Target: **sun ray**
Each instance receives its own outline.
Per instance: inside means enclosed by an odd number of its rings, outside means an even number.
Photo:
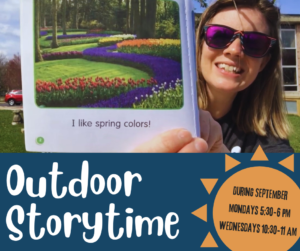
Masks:
[[[263,150],[261,146],[259,145],[252,158],[251,161],[268,161],[268,159]]]
[[[218,246],[211,234],[210,232],[209,232],[202,244],[201,247],[202,248],[218,248]]]
[[[207,204],[198,209],[193,212],[192,213],[192,214],[206,222],[207,222]]]
[[[228,155],[225,155],[225,172],[226,172],[232,169],[238,165],[240,164],[240,162],[234,159]]]
[[[209,194],[210,194],[218,180],[219,179],[200,179],[206,189],[208,193]]]
[[[278,163],[281,165],[285,167],[293,172],[294,172],[294,154],[290,156]]]

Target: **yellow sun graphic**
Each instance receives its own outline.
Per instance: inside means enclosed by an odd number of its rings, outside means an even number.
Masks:
[[[267,250],[275,250],[282,251],[289,250],[297,241],[299,237],[296,226],[300,226],[300,203],[298,203],[300,196],[300,189],[290,177],[275,168],[262,166],[255,166],[243,169],[235,173],[226,180],[221,186],[216,195],[213,206],[213,220],[216,231],[223,242],[229,249],[234,251]],[[203,248],[219,248],[210,231],[206,237],[200,247]],[[209,195],[210,195],[219,180],[216,178],[212,179],[200,179]],[[228,155],[225,155],[225,172],[227,172],[241,164],[241,163]],[[206,222],[208,221],[207,217],[208,205],[206,204],[191,213]],[[250,161],[262,161],[268,163],[268,158],[260,146],[259,146]],[[278,163],[294,173],[294,154]]]

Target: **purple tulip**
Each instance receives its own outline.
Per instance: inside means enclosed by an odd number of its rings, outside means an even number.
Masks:
[[[46,31],[40,31],[40,36],[44,36],[48,35],[48,32]]]

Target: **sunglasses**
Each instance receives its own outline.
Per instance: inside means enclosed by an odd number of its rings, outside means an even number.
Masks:
[[[207,45],[212,48],[219,49],[223,49],[229,46],[236,38],[240,38],[241,42],[242,48],[245,54],[251,57],[258,58],[264,57],[275,44],[277,40],[268,36],[265,34],[257,32],[250,32],[238,31],[229,27],[222,25],[216,25],[212,24],[204,27],[205,35],[205,40]]]

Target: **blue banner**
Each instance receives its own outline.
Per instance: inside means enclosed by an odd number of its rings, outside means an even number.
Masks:
[[[80,250],[86,249],[91,250],[196,250],[211,250],[212,243],[222,250],[229,250],[226,246],[226,237],[219,238],[218,224],[214,224],[214,220],[218,215],[218,211],[214,212],[214,203],[218,202],[218,193],[228,179],[241,171],[250,170],[254,166],[266,167],[278,170],[283,175],[288,177],[299,185],[300,177],[296,164],[294,172],[278,163],[290,156],[286,154],[267,154],[268,161],[252,161],[252,154],[227,155],[221,154],[47,154],[0,154],[0,178],[0,191],[2,199],[0,210],[1,221],[0,230],[2,247],[6,250],[63,250],[67,249]],[[261,225],[260,230],[248,229],[252,236],[264,236],[265,225]],[[235,167],[227,171],[229,160],[232,165],[233,159],[238,162]],[[258,191],[258,196],[263,197],[265,192],[256,188],[254,192]],[[284,232],[273,233],[274,237],[288,234]],[[298,241],[291,250],[299,250],[300,246]],[[299,221],[291,230],[291,239],[297,227]],[[295,154],[294,162],[299,164],[299,155]],[[293,194],[290,190],[288,200],[294,200]],[[203,214],[199,211],[204,205],[206,210]],[[266,208],[258,207],[258,213],[262,212]],[[206,180],[213,181],[214,185],[210,186]],[[238,230],[241,235],[249,234]],[[299,213],[292,210],[292,216]],[[268,196],[268,202],[273,201]],[[278,230],[284,226],[280,225]]]

